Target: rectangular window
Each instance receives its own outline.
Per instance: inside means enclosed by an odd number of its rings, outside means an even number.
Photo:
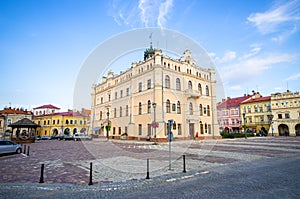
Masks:
[[[142,124],[139,124],[138,129],[139,136],[140,135],[142,135]]]
[[[147,83],[147,88],[150,89],[151,89],[151,79],[149,79]]]
[[[282,119],[282,114],[278,114],[278,119]]]
[[[57,123],[58,125],[60,122],[58,118]]]
[[[53,122],[53,125],[55,125],[55,120],[51,121]]]
[[[126,107],[126,113],[125,111],[126,116],[128,116],[129,108],[127,104]]]
[[[115,135],[116,130],[114,126],[113,129],[113,135]]]
[[[285,116],[286,119],[289,119],[290,117],[289,113],[286,113]]]
[[[119,135],[121,135],[121,127],[119,127]]]
[[[117,92],[115,92],[115,99],[117,99]]]
[[[211,124],[208,124],[208,134],[211,134]]]
[[[123,95],[123,90],[121,90],[120,92],[120,96],[122,99]]]
[[[172,104],[172,111],[174,111],[175,113],[176,109],[176,104]]]
[[[263,112],[263,107],[260,107],[260,112]]]
[[[139,89],[138,89],[140,93],[142,90],[142,82],[140,82],[139,85]]]
[[[178,130],[178,135],[181,135],[182,133],[181,124],[177,124]]]
[[[126,95],[129,96],[130,92],[128,87],[126,90]]]

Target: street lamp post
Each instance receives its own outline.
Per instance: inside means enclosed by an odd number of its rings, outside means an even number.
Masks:
[[[272,133],[272,138],[274,136],[273,131],[274,130],[273,127],[273,121],[272,121],[274,116],[272,115],[268,115],[269,123],[270,121],[270,126]]]
[[[156,104],[154,101],[152,104],[154,111],[154,127],[153,125],[154,129],[154,143],[156,146]]]
[[[244,124],[243,127],[244,131],[245,139],[247,139],[246,130],[246,113],[243,113]]]
[[[110,126],[109,122],[110,124],[109,117],[110,113],[109,112],[109,108],[107,108],[107,124],[106,128],[107,132],[107,139],[109,139],[109,134]]]

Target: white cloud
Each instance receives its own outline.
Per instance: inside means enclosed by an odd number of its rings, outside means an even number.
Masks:
[[[118,25],[127,25],[133,27],[157,27],[164,28],[167,22],[167,17],[170,13],[170,11],[173,6],[173,0],[139,0],[138,2],[132,1],[124,1],[114,0],[112,5],[112,9],[110,13]]]
[[[282,26],[284,25],[286,31],[286,25],[289,24],[293,24],[293,25],[298,21],[300,20],[300,4],[299,0],[291,0],[283,4],[274,6],[273,8],[263,13],[252,13],[247,19],[247,20],[255,25],[262,34],[267,34],[276,32],[281,31]]]
[[[292,75],[285,79],[287,81],[292,81],[300,79],[300,73],[298,73],[293,75]]]
[[[235,86],[230,86],[229,89],[233,91],[241,91],[242,90],[241,85],[233,85]]]
[[[163,28],[165,26],[166,20],[166,16],[171,8],[172,8],[173,4],[173,0],[166,0],[165,2],[161,3],[159,9],[159,13],[157,21],[157,25],[161,28]]]
[[[215,58],[216,62],[221,63],[226,63],[231,61],[235,59],[236,57],[236,52],[234,51],[228,51],[230,50],[226,51],[223,57],[222,58],[216,57]],[[212,53],[211,54],[212,56]]]
[[[249,57],[245,59],[239,59],[238,61],[233,64],[221,67],[220,68],[220,73],[224,81],[233,81],[233,82],[242,80],[246,80],[251,79],[257,77],[265,71],[269,70],[275,64],[276,64],[294,61],[295,57],[294,55],[286,54],[269,54],[264,56],[260,55],[260,56]]]
[[[249,52],[245,54],[244,55],[242,58],[242,59],[246,59],[250,57],[252,57],[257,54],[261,51],[261,47],[259,47],[255,45],[254,45],[250,51],[251,52]]]

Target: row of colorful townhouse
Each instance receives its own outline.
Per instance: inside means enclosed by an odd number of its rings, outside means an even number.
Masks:
[[[245,125],[248,132],[257,133],[264,135],[275,136],[300,136],[300,97],[299,92],[292,92],[288,90],[286,92],[271,94],[272,95],[263,97],[260,93],[253,91],[251,95],[245,95],[240,97],[223,99],[217,106],[217,115],[219,128],[221,132],[236,133],[242,133]]]

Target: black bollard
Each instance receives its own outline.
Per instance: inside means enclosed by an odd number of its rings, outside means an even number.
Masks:
[[[183,155],[183,173],[186,173],[186,168],[185,159],[185,155]]]
[[[42,164],[41,167],[41,171],[39,183],[44,183],[44,164]]]
[[[150,179],[149,174],[149,159],[147,159],[147,172],[146,179]]]
[[[26,145],[24,145],[24,149],[23,153],[26,154]]]
[[[30,146],[28,146],[27,152],[27,156],[29,156]]]
[[[88,185],[93,185],[92,178],[92,161],[90,164],[90,176]]]

